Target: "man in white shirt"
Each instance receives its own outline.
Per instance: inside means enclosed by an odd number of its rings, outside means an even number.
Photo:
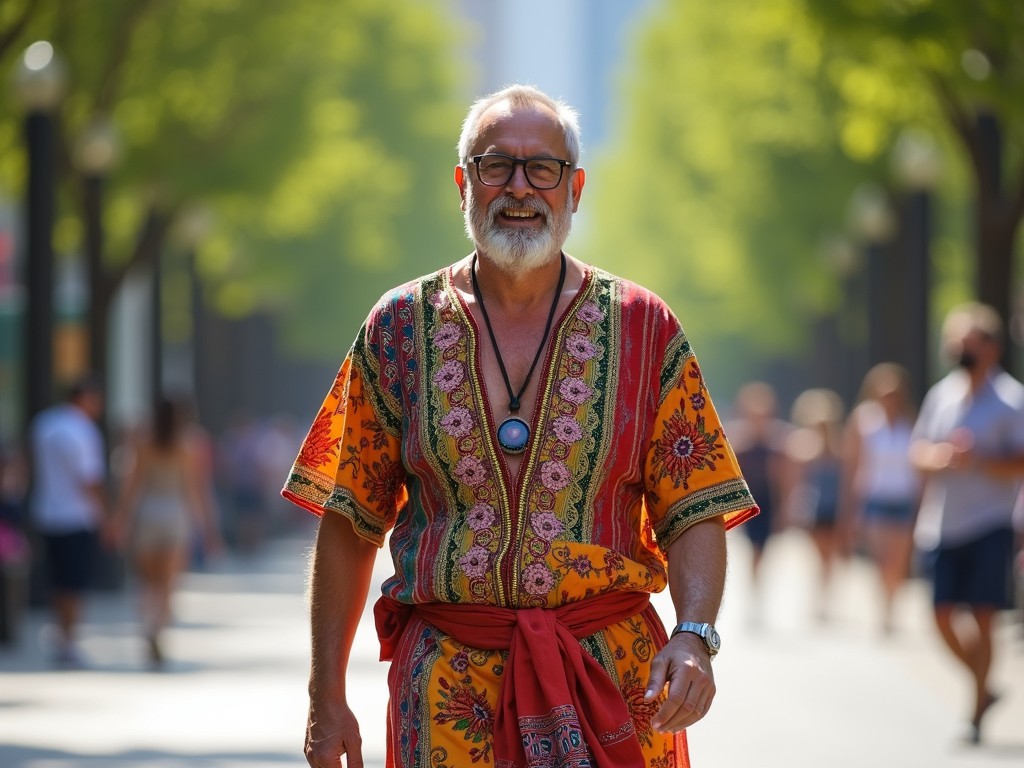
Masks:
[[[98,382],[91,378],[85,378],[70,387],[67,402],[50,407],[38,414],[32,423],[30,436],[33,481],[32,485],[31,508],[34,527],[44,540],[53,611],[59,634],[55,660],[60,667],[80,666],[81,662],[74,645],[75,631],[80,615],[83,594],[90,585],[99,531],[104,519],[107,504],[105,489],[106,465],[102,434],[97,422],[103,410],[103,394]]]

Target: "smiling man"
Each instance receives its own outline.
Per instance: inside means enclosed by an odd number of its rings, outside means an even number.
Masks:
[[[388,540],[395,569],[374,609],[384,659],[389,659],[388,766],[439,768],[471,765],[635,768],[689,766],[684,729],[705,715],[716,692],[710,660],[721,645],[714,623],[724,590],[726,529],[757,513],[679,321],[655,294],[571,257],[562,251],[585,185],[576,112],[531,87],[513,86],[475,102],[464,121],[454,176],[473,252],[453,265],[389,291],[370,312],[316,417],[282,493],[322,517],[313,556],[311,585],[312,661],[306,755],[311,766],[363,766],[360,732],[347,700],[346,669],[377,551]],[[649,602],[649,594],[670,587],[678,619],[669,635]]]

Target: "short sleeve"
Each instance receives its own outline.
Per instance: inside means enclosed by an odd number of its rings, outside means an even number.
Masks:
[[[374,325],[368,321],[342,365],[305,438],[282,491],[285,498],[317,515],[330,511],[341,513],[351,521],[357,533],[380,547],[408,499],[406,476],[401,459],[401,422],[389,412],[380,393],[379,376],[375,375],[375,363],[370,351],[378,347],[373,343]]]
[[[742,476],[734,451],[728,441],[697,361],[683,332],[679,330],[668,346],[662,368],[657,413],[645,462],[645,504],[661,549],[665,550],[685,530],[699,521],[722,515],[728,529],[756,515],[759,511]]]

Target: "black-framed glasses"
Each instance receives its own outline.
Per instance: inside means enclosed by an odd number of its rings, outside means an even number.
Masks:
[[[553,189],[559,185],[565,168],[572,165],[571,161],[548,157],[520,158],[498,153],[488,153],[468,158],[476,167],[478,178],[483,185],[495,187],[504,186],[511,180],[517,166],[522,165],[529,184],[537,189]]]

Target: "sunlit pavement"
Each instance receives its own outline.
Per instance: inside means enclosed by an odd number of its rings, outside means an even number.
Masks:
[[[90,604],[81,644],[91,664],[85,671],[54,671],[49,664],[48,633],[39,614],[27,616],[17,649],[0,649],[0,765],[4,768],[50,768],[116,766],[259,768],[306,765],[301,753],[305,715],[308,648],[303,589],[306,539],[293,538],[270,544],[261,556],[248,560],[232,558],[186,578],[178,600],[177,621],[167,638],[168,665],[162,672],[148,672],[130,593],[96,596]],[[973,748],[962,742],[969,684],[950,661],[931,629],[925,585],[912,581],[901,599],[896,634],[886,638],[880,633],[872,571],[859,560],[841,565],[833,585],[831,615],[824,623],[815,617],[816,562],[806,538],[794,531],[776,538],[767,552],[759,622],[754,623],[745,539],[732,538],[730,582],[719,626],[725,647],[715,664],[719,693],[709,716],[689,732],[694,766],[830,767],[911,766],[968,767],[1024,765],[1024,641],[1011,613],[1000,630],[995,681],[1004,695],[986,721],[985,744]],[[366,765],[382,767],[386,666],[378,663],[369,605],[353,656],[350,696],[363,724]],[[671,618],[667,598],[657,597],[664,617]],[[386,575],[387,561],[379,559],[378,580]]]

